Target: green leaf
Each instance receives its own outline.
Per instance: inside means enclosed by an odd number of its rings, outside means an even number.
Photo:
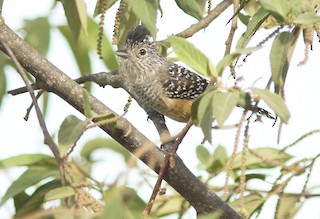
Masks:
[[[254,15],[250,20],[247,26],[247,29],[242,35],[239,39],[236,46],[236,50],[238,50],[246,48],[246,47],[253,36],[256,32],[261,26],[265,20],[269,17],[270,13],[266,10],[264,8],[260,8]]]
[[[241,13],[239,13],[238,16],[239,20],[244,24],[247,26],[248,25],[250,20],[250,16],[249,15],[245,15]]]
[[[86,159],[90,160],[91,154],[95,151],[99,149],[106,149],[111,150],[122,155],[126,162],[131,158],[131,154],[122,146],[113,139],[109,138],[97,138],[87,142],[83,147],[81,151],[81,156],[86,158]]]
[[[117,0],[98,0],[96,4],[95,9],[93,16],[94,17],[95,17],[104,12],[104,10],[106,10],[110,8]],[[103,4],[106,4],[104,8]]]
[[[65,118],[60,127],[58,135],[59,150],[61,154],[62,158],[70,148],[74,146],[86,129],[86,127],[87,123],[83,121],[72,115],[70,115]]]
[[[277,94],[278,93],[280,92],[284,86],[284,85],[289,67],[290,62],[292,57],[295,46],[300,32],[300,28],[293,28],[295,29],[291,32],[283,32],[279,34],[278,35],[275,39],[272,46],[270,54],[270,59],[272,75],[272,79],[275,84],[275,89]]]
[[[213,161],[207,169],[206,169],[208,173],[216,175],[220,173],[221,171],[225,170],[225,168],[227,164],[228,160],[228,156],[225,147],[219,145],[215,150],[213,154]]]
[[[244,196],[243,201],[244,199],[244,207],[249,217],[255,212],[259,209],[266,200],[266,199],[259,194],[258,193],[255,193]],[[230,203],[229,203],[232,208],[237,210],[238,208],[239,210],[240,201],[242,200],[238,199],[234,201]]]
[[[297,195],[295,195],[281,194],[278,201],[277,212],[277,217],[280,218],[294,218],[294,217],[298,210],[298,208],[300,201],[299,201],[301,197],[300,197]]]
[[[203,75],[215,78],[217,78],[217,72],[214,66],[208,58],[199,50],[192,44],[183,38],[175,36],[169,36],[168,38],[175,53],[179,59],[192,68],[196,71]]]
[[[255,51],[256,51],[262,47],[252,47],[254,48],[249,48],[236,50],[236,51],[230,54],[229,54],[222,59],[218,64],[216,70],[219,76],[221,76],[225,67],[226,67],[239,57],[244,54],[249,54]]]
[[[156,28],[157,10],[158,4],[156,0],[126,0],[126,3],[131,7],[133,12],[142,22],[145,26],[150,32],[153,37],[155,38],[156,34]]]
[[[202,145],[199,145],[196,149],[196,154],[201,163],[205,166],[209,166],[207,165],[211,163],[210,162],[211,157],[210,153],[207,149],[207,148]]]
[[[284,163],[285,162],[292,158],[292,156],[278,149],[272,148],[257,148],[251,150],[256,153],[265,157],[270,160],[273,160]],[[273,168],[277,166],[268,162],[266,162],[257,157],[251,153],[249,153],[246,158],[246,161],[247,169]],[[240,169],[242,161],[242,152],[241,152],[237,154],[236,154],[233,167],[232,166],[233,170],[237,170]]]
[[[53,180],[37,188],[35,192],[30,196],[18,205],[17,201],[19,201],[16,199],[22,198],[17,196],[22,196],[20,195],[25,193],[23,192],[19,194],[14,198],[16,210],[16,215],[14,216],[21,218],[26,215],[37,210],[41,210],[42,207],[44,202],[44,198],[47,192],[61,185],[61,182],[58,180]]]
[[[253,173],[255,174],[247,174],[245,175],[246,181],[247,182],[252,179],[259,179],[263,181],[265,181],[266,177],[266,175],[264,174],[257,174]],[[240,176],[236,178],[235,181],[235,182],[239,182],[240,180]]]
[[[17,180],[13,182],[6,192],[2,199],[0,203],[1,207],[8,199],[13,197],[17,195],[26,189],[34,185],[35,184],[40,182],[40,181],[49,177],[59,178],[59,174],[56,168],[41,166],[42,167],[36,166],[38,167],[31,167],[26,170]]]
[[[285,21],[289,19],[289,13],[292,9],[292,3],[290,3],[291,0],[290,1],[286,0],[259,0],[260,4],[261,2],[262,7],[269,11],[274,17],[280,21]]]
[[[27,193],[23,191],[23,192],[20,193],[15,196],[13,202],[14,200],[14,204],[16,212],[18,211],[16,210],[20,210],[29,199],[30,197]]]
[[[293,22],[296,24],[311,24],[320,23],[320,17],[314,12],[305,12],[307,13],[303,13],[298,15],[297,16],[294,20]]]
[[[135,190],[125,187],[112,187],[112,188],[105,192],[105,202],[106,202],[103,214],[98,218],[104,219],[107,218],[121,218],[132,219],[141,218],[141,213],[144,209],[145,207],[145,203],[137,194]]]
[[[196,100],[192,105],[192,119],[198,124],[199,124],[204,134],[206,141],[207,139],[210,143],[211,141],[211,133],[213,118],[212,102],[215,91],[210,91],[212,92],[207,92],[203,95],[196,99]]]
[[[230,91],[228,92],[216,92],[213,99],[213,114],[219,126],[221,127],[229,116],[232,111],[236,105],[238,101],[239,97],[239,92],[237,91]]]
[[[257,94],[280,118],[284,123],[287,123],[290,116],[289,110],[288,109],[284,101],[281,97],[280,95],[273,93],[268,90],[260,89],[256,88],[252,88],[253,93]]]
[[[45,201],[51,201],[53,200],[66,198],[71,196],[75,195],[75,191],[73,187],[69,186],[63,186],[65,187],[61,187],[55,188],[49,191],[45,196]]]
[[[199,20],[202,19],[205,12],[205,8],[206,0],[175,0],[177,4],[184,12],[193,17]]]
[[[87,33],[87,20],[86,7],[84,1],[85,0],[69,0],[67,1],[62,1],[66,17],[67,17],[68,24],[70,28],[74,41],[77,41],[79,37],[81,28]]]
[[[28,166],[35,165],[41,162],[41,161],[50,162],[54,164],[55,162],[54,158],[51,156],[43,154],[21,154],[23,155],[19,155],[0,160],[0,168],[8,168],[16,166]]]
[[[162,218],[171,214],[174,214],[178,212],[182,209],[181,208],[187,209],[189,206],[190,205],[186,202],[184,200],[181,196],[177,195],[167,196],[158,196],[155,201],[153,207],[153,209],[156,209],[155,213],[157,214],[153,215],[152,214],[150,215],[155,217],[153,218]]]
[[[47,17],[39,17],[33,20],[24,20],[24,25],[23,29],[26,33],[25,40],[31,44],[38,51],[43,55],[46,55],[48,51],[50,39],[50,28],[51,28]]]

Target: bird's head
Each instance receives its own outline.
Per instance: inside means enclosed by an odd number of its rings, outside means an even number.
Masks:
[[[132,68],[137,68],[139,72],[149,72],[153,69],[157,67],[161,62],[162,57],[158,53],[156,45],[153,41],[150,33],[143,25],[137,25],[133,30],[129,32],[123,49],[115,51],[115,54],[122,58],[121,62],[127,67],[125,68],[130,68],[130,70],[135,70]]]

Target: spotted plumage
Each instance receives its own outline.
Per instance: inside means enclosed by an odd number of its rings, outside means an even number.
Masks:
[[[165,93],[168,97],[173,98],[187,99],[189,100],[194,99],[204,92],[208,84],[208,81],[204,78],[193,72],[192,72],[185,68],[176,64],[173,64],[169,67],[168,72],[169,76],[164,82],[162,86],[164,88],[165,92]]]

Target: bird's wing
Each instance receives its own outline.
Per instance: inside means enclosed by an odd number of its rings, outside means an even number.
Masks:
[[[204,92],[208,84],[208,81],[204,78],[197,74],[183,67],[176,64],[172,64],[168,69],[168,73],[170,77],[164,81],[163,86],[166,96],[170,98],[190,99],[194,99]]]

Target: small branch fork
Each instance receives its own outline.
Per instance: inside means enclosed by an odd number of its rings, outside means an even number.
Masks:
[[[60,153],[57,146],[52,139],[48,131],[47,127],[45,123],[44,118],[37,101],[37,97],[35,95],[33,88],[30,83],[24,70],[20,63],[17,59],[15,55],[10,48],[7,43],[4,41],[0,35],[0,43],[5,49],[5,51],[12,60],[18,71],[23,80],[26,85],[26,88],[30,95],[34,106],[39,123],[40,126],[44,136],[44,143],[48,145],[54,156],[56,161],[59,168],[60,179],[61,181],[62,186],[66,186],[66,179],[64,173],[63,161],[61,158]]]
[[[158,193],[160,190],[161,184],[165,174],[170,165],[174,165],[174,160],[172,159],[175,155],[181,142],[193,124],[191,120],[187,123],[187,124],[181,131],[178,135],[177,139],[174,142],[172,146],[171,151],[169,154],[167,154],[159,172],[158,177],[151,196],[147,205],[143,213],[144,216],[150,215],[151,210],[154,202]]]

